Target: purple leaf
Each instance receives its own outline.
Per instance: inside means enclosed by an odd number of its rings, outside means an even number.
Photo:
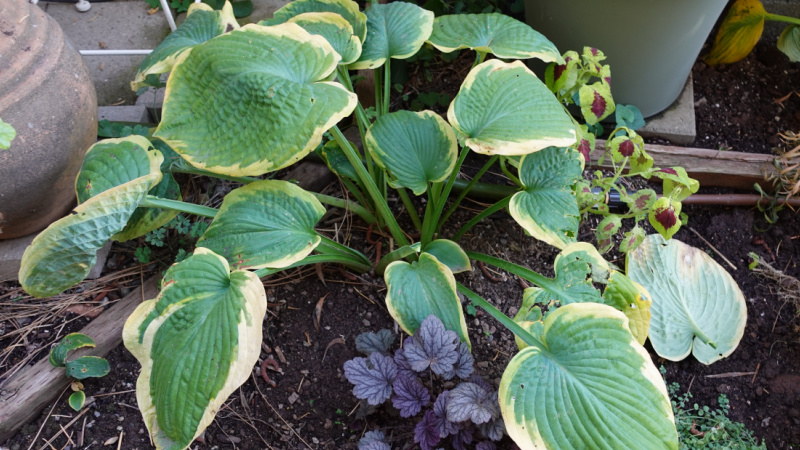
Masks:
[[[461,422],[467,420],[471,420],[474,424],[479,424],[487,422],[500,415],[499,406],[496,396],[474,383],[469,382],[465,382],[460,384],[450,392],[447,407],[447,419],[454,422]]]
[[[587,139],[581,139],[580,143],[578,147],[579,152],[584,155],[584,160],[588,163],[590,160],[590,155],[592,151],[591,144]]]
[[[403,376],[398,376],[393,383],[394,393],[392,397],[392,405],[399,410],[402,417],[411,417],[417,414],[423,406],[427,405],[430,401],[430,395],[428,391],[415,377],[411,378]]]
[[[488,392],[491,392],[495,390],[494,387],[479,375],[474,373],[469,379],[470,382],[476,384]]]
[[[367,359],[359,357],[344,363],[345,377],[354,385],[353,394],[360,399],[366,399],[369,404],[374,405],[378,405],[384,402],[391,396],[392,388],[397,372],[397,367],[392,358],[376,352],[369,356],[369,366]]]
[[[393,343],[396,336],[388,329],[383,329],[376,333],[370,332],[361,333],[357,336],[355,342],[356,350],[368,356],[373,352],[377,352],[386,355],[388,350]]]
[[[446,390],[441,393],[437,398],[434,404],[433,411],[437,419],[437,427],[440,437],[444,438],[449,435],[458,433],[459,427],[456,422],[452,422],[447,419],[446,408],[450,391]]]
[[[635,151],[635,146],[631,140],[626,140],[621,142],[619,146],[619,151],[621,155],[625,157],[629,157],[633,155]]]
[[[413,370],[405,355],[404,349],[398,349],[394,354],[394,360],[398,368],[398,375],[402,375],[411,378],[417,377],[417,373]],[[409,337],[404,341],[404,347],[411,345],[413,338]]]
[[[374,430],[366,433],[360,440],[358,444],[358,450],[391,450],[391,447],[385,441],[385,437],[384,433],[378,430]]]
[[[654,214],[655,220],[659,222],[665,229],[669,229],[673,227],[677,222],[677,218],[675,213],[675,209],[670,205],[666,207],[655,208]]]
[[[456,450],[468,450],[467,446],[473,442],[473,437],[474,429],[471,424],[466,424],[458,428],[459,429],[458,433],[454,434],[451,440],[452,447]]]
[[[493,442],[489,441],[482,441],[476,445],[475,450],[496,450],[496,446]]]
[[[468,379],[473,372],[473,368],[474,360],[471,354],[468,345],[464,342],[460,342],[458,348],[458,358],[454,365],[452,370],[441,375],[445,380],[449,380],[456,376],[464,380]]]
[[[501,440],[506,431],[505,428],[504,422],[500,416],[486,423],[478,425],[478,429],[483,437],[490,439],[493,441],[497,441]]]
[[[591,110],[594,115],[600,118],[604,113],[606,109],[606,100],[598,92],[594,92],[594,98],[591,106]]]
[[[420,444],[421,450],[432,450],[436,444],[438,444],[441,439],[438,432],[436,415],[432,411],[428,410],[425,414],[421,421],[416,424],[414,431],[414,442]]]
[[[458,358],[457,346],[459,341],[458,335],[454,332],[446,329],[441,321],[435,315],[429,315],[422,323],[420,327],[415,333],[409,345],[404,346],[404,353],[412,368],[417,372],[421,372],[430,367],[434,373],[441,375],[453,370],[453,364],[457,362]]]

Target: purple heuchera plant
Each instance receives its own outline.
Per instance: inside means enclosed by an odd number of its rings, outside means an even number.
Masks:
[[[358,444],[358,450],[391,450],[391,448],[385,439],[386,439],[384,433],[378,430],[367,432],[361,439]]]
[[[460,342],[457,334],[446,329],[438,318],[432,315],[423,321],[419,329],[403,343],[403,348],[395,351],[394,356],[388,356],[388,350],[394,338],[388,330],[360,335],[356,340],[358,350],[369,354],[369,358],[356,358],[345,363],[345,376],[355,386],[353,392],[359,399],[366,399],[370,405],[378,405],[390,398],[402,417],[422,416],[414,430],[414,440],[424,450],[433,450],[447,437],[455,450],[467,450],[478,433],[484,440],[478,443],[476,449],[493,450],[497,447],[491,442],[501,440],[505,432],[495,388],[473,372],[474,360],[466,343]],[[466,380],[451,390],[440,391],[431,408],[431,393],[422,378],[435,390],[435,380],[450,380],[455,377]],[[377,445],[375,439],[365,436],[359,443],[359,450],[377,450],[389,447],[362,447],[362,445]],[[387,445],[382,437],[379,444]]]

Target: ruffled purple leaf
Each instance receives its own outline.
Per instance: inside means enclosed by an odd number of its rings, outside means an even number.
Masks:
[[[464,342],[460,342],[458,348],[458,358],[455,364],[453,365],[453,369],[442,375],[445,380],[449,380],[456,376],[464,380],[468,379],[472,374],[474,370],[473,368],[474,360],[470,352],[468,345]]]
[[[457,348],[459,341],[458,335],[454,332],[446,329],[440,319],[433,315],[429,315],[422,323],[411,341],[405,340],[411,345],[404,345],[404,353],[413,370],[421,372],[430,367],[434,373],[441,375],[453,370],[453,365],[458,361],[458,353]]]
[[[389,329],[382,329],[376,333],[370,332],[365,332],[358,335],[355,341],[356,350],[368,356],[374,352],[378,352],[384,355],[386,355],[389,349],[394,342],[395,336]]]
[[[501,416],[485,423],[478,425],[478,429],[482,437],[490,439],[493,441],[500,441],[506,432],[504,422]]]
[[[411,417],[419,413],[422,408],[430,402],[430,395],[428,391],[417,379],[403,376],[398,376],[395,380],[393,385],[394,391],[392,398],[392,405],[399,410],[402,417]]]
[[[439,395],[434,403],[433,411],[437,420],[437,429],[441,438],[445,438],[450,435],[458,433],[459,427],[458,423],[449,421],[447,418],[447,414],[446,409],[450,391],[446,390]]]
[[[468,446],[473,442],[474,429],[471,424],[467,423],[460,426],[458,432],[451,437],[451,441],[452,447],[456,450],[468,450]]]
[[[480,386],[474,383],[469,382],[465,382],[460,384],[450,392],[447,407],[447,419],[454,422],[460,422],[469,420],[476,424],[484,423],[500,416],[499,406],[496,393],[488,392]]]
[[[441,439],[438,432],[437,425],[437,419],[435,414],[429,410],[425,414],[420,422],[417,423],[414,430],[414,442],[419,444],[422,450],[433,450],[435,445],[439,443]]]
[[[476,445],[475,450],[496,450],[496,446],[493,442],[489,441],[482,441]]]
[[[358,450],[391,450],[391,448],[386,442],[384,433],[378,430],[367,432],[360,440],[358,444]]]
[[[358,357],[346,362],[344,366],[345,376],[354,386],[353,393],[357,398],[366,400],[370,405],[378,405],[386,401],[392,394],[392,384],[395,380],[397,373],[397,366],[392,358],[376,352],[370,355],[369,359]]]
[[[486,391],[491,392],[496,389],[488,382],[484,378],[477,374],[473,374],[469,379],[469,382],[476,384]]]
[[[407,358],[403,349],[398,349],[394,354],[394,360],[398,368],[398,376],[401,375],[411,378],[417,377],[417,372],[413,370]],[[409,337],[404,340],[404,347],[411,345],[413,338]]]

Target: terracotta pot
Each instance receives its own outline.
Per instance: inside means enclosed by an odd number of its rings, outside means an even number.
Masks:
[[[14,127],[17,133],[9,150],[0,150],[0,239],[9,239],[26,235],[39,231],[68,212],[75,203],[74,181],[86,150],[96,141],[97,127],[97,103],[95,89],[89,73],[79,53],[66,38],[58,24],[38,7],[23,0],[0,0],[0,118]]]

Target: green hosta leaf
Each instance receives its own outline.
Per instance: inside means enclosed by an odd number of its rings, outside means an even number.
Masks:
[[[602,295],[603,303],[623,312],[629,318],[629,329],[638,343],[643,345],[647,339],[651,317],[650,309],[652,302],[649,292],[642,286],[620,272],[612,271],[609,278],[608,283]]]
[[[229,266],[225,259],[204,248],[197,248],[192,256],[171,267],[164,276],[159,296],[140,305],[128,319],[123,330],[124,344],[143,366],[137,382],[137,401],[145,423],[157,448],[186,448],[211,422],[231,393],[247,380],[258,359],[262,337],[262,323],[266,312],[267,302],[263,285],[254,273],[245,271],[229,272]]]
[[[663,194],[670,197],[676,201],[682,201],[692,194],[697,192],[699,188],[699,182],[689,177],[685,169],[681,167],[674,167],[670,168],[660,169],[652,171],[652,176],[663,179]]]
[[[490,14],[459,14],[439,16],[434,20],[433,31],[429,39],[430,43],[439,50],[445,53],[449,53],[459,49],[467,48],[486,53],[491,53],[502,59],[515,59],[538,58],[546,62],[563,61],[555,45],[544,36],[526,24],[503,14],[492,13]]]
[[[85,402],[86,397],[84,391],[76,391],[71,394],[68,400],[68,404],[73,410],[78,411],[82,408]]]
[[[605,305],[593,304],[575,304],[560,308],[545,319],[541,347],[528,347],[520,351],[510,362],[503,375],[499,390],[499,402],[508,434],[523,449],[542,448],[567,449],[602,448],[617,449],[678,449],[678,439],[669,397],[661,375],[642,346],[637,343],[628,328],[628,319],[621,313]]]
[[[110,371],[110,367],[108,361],[103,358],[95,356],[84,356],[65,363],[66,375],[77,380],[82,380],[88,378],[99,378],[107,375]]]
[[[610,90],[610,86],[604,82],[597,82],[590,85],[586,84],[579,89],[579,97],[582,115],[588,125],[592,125],[596,124],[614,112],[615,106]]]
[[[649,235],[640,247],[627,255],[627,273],[631,279],[642,284],[653,296],[650,338],[653,347],[660,356],[675,361],[682,360],[691,353],[703,364],[710,364],[729,355],[734,351],[743,335],[747,316],[747,310],[744,297],[733,278],[705,252],[676,240],[665,241],[660,235]]]
[[[160,182],[162,175],[159,169],[163,157],[157,150],[146,151],[146,156],[150,164],[148,172],[118,186],[109,188],[87,199],[73,210],[71,214],[55,222],[37,236],[26,250],[23,256],[19,273],[19,280],[26,292],[37,297],[45,297],[57,294],[83,280],[96,262],[96,252],[113,236],[123,230],[139,204],[146,196],[151,188]]]
[[[520,179],[524,186],[524,190],[513,195],[509,208],[510,214],[530,235],[549,244],[562,249],[576,240],[580,216],[576,196],[573,190],[573,186],[581,175],[582,171],[579,153],[573,149],[551,147],[544,150],[523,156],[519,171]]]
[[[531,153],[551,146],[568,147],[577,141],[577,132],[571,119],[557,100],[542,82],[521,62],[506,63],[493,59],[478,65],[470,71],[448,111],[448,120],[458,133],[459,140],[476,152],[491,155],[521,155]]]
[[[175,67],[169,78],[162,120],[154,135],[162,139],[194,166],[227,175],[259,175],[285,167],[295,162],[317,147],[325,131],[352,112],[356,104],[356,96],[337,83],[324,81],[335,69],[340,57],[323,37],[311,35],[296,24],[287,23],[270,27],[249,25],[198,45]]]
[[[258,23],[264,25],[277,25],[289,21],[291,18],[304,13],[315,12],[329,12],[338,14],[348,21],[353,29],[355,35],[363,45],[367,31],[367,17],[364,13],[360,12],[358,4],[354,1],[350,0],[294,0],[281,8],[275,12],[273,18]]]
[[[347,65],[357,60],[361,53],[362,49],[362,44],[359,38],[355,35],[351,24],[339,14],[330,12],[310,12],[297,15],[289,19],[288,22],[297,24],[313,35],[320,35],[326,39],[341,57],[340,65]]]
[[[680,214],[682,206],[680,202],[673,201],[666,197],[660,197],[654,204],[648,215],[649,222],[658,233],[666,239],[671,239],[674,234],[679,230],[681,225]]]
[[[164,39],[142,62],[134,79],[131,83],[131,89],[136,92],[142,87],[147,86],[145,80],[150,74],[159,75],[170,71],[183,53],[191,50],[194,46],[234,29],[239,28],[230,3],[226,2],[221,11],[215,11],[210,6],[203,3],[194,3],[190,5],[185,21],[173,32]]]
[[[627,253],[631,251],[636,249],[643,241],[646,236],[645,230],[637,224],[634,228],[625,233],[621,242],[620,243],[619,248],[620,252]]]
[[[800,62],[800,26],[794,25],[789,25],[784,29],[779,37],[777,44],[777,48],[787,56],[791,62]]]
[[[61,367],[65,365],[66,359],[68,352],[81,348],[88,347],[95,347],[95,342],[90,337],[80,333],[71,333],[64,337],[56,346],[52,348],[49,357],[49,362],[55,367]]]
[[[367,21],[368,39],[363,43],[361,56],[356,62],[350,65],[350,69],[373,69],[379,67],[391,58],[400,59],[406,59],[416,54],[431,34],[434,17],[434,13],[421,8],[415,4],[398,1],[386,4],[373,3],[366,11]]]
[[[434,256],[440,262],[445,265],[454,273],[458,273],[472,270],[470,259],[461,247],[455,242],[445,239],[438,239],[431,242],[424,248],[424,252]]]
[[[336,141],[332,140],[327,142],[323,147],[321,151],[327,165],[331,171],[341,177],[346,177],[355,180],[359,180],[357,173],[342,149],[341,149]],[[351,142],[352,148],[357,148],[357,146]]]
[[[404,187],[409,188],[417,195],[422,195],[427,189],[428,183],[444,181],[453,170],[457,158],[458,146],[453,130],[439,115],[431,111],[414,112],[408,111],[398,111],[380,117],[368,130],[365,141],[368,149],[377,163],[394,178],[389,182],[394,188]]]
[[[456,291],[455,279],[450,269],[429,253],[422,253],[417,261],[410,264],[403,261],[395,261],[387,267],[384,276],[388,289],[386,300],[387,307],[391,315],[406,333],[412,335],[420,326],[424,319],[433,314],[443,322],[446,328],[457,333],[462,341],[469,343],[468,332],[464,315]]]
[[[0,119],[0,149],[6,150],[10,148],[11,141],[16,137],[16,130],[9,124]]]
[[[613,242],[612,238],[621,227],[621,219],[618,215],[612,214],[605,217],[598,225],[595,233],[598,244],[598,249],[600,253],[607,253],[613,246]]]
[[[197,244],[223,256],[233,267],[253,269],[286,267],[302,259],[313,251],[322,239],[313,228],[326,210],[313,195],[290,182],[264,179],[233,190],[225,197],[219,211]]]
[[[759,0],[736,0],[729,9],[719,28],[711,50],[704,60],[707,64],[713,65],[722,64],[729,64],[740,60],[747,56],[755,46],[759,40],[763,31],[764,24],[767,13]]]

